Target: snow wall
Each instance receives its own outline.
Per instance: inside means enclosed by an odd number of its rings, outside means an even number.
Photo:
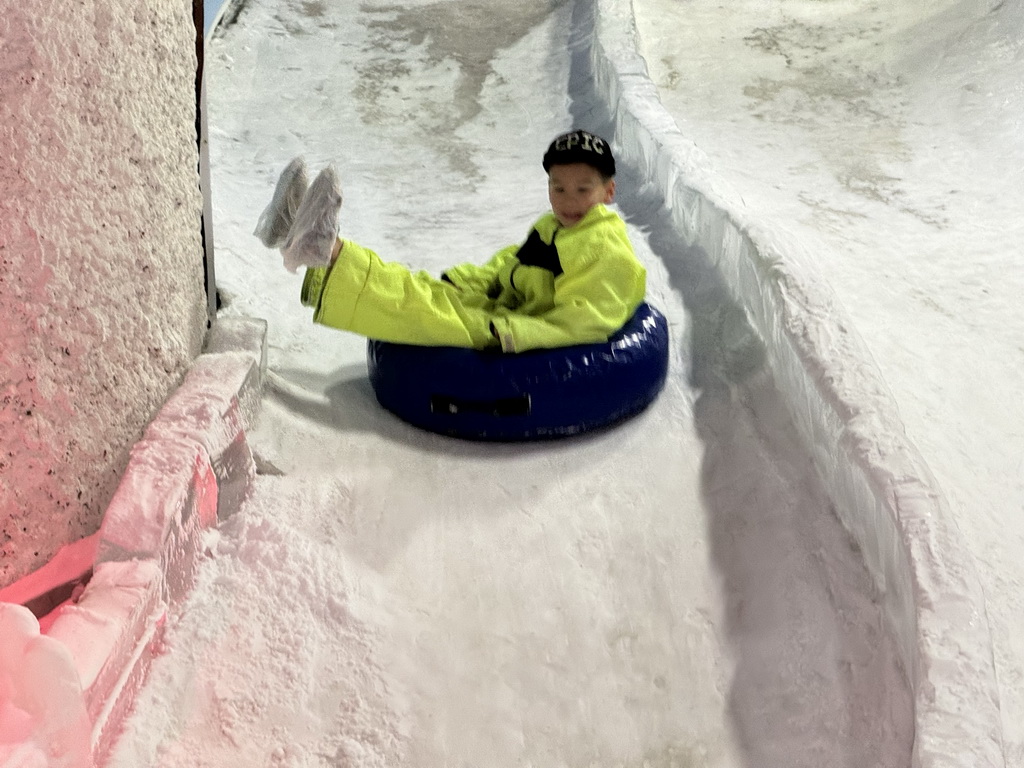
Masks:
[[[200,352],[207,323],[200,221],[202,202],[197,172],[195,31],[190,5],[174,0],[152,0],[128,5],[100,0],[66,4],[7,3],[0,19],[0,188],[0,392],[0,586],[5,586],[49,560],[61,546],[95,532],[127,464],[131,445]]]
[[[974,564],[925,463],[907,438],[895,403],[868,354],[804,249],[767,224],[749,219],[739,197],[716,181],[711,161],[683,135],[662,105],[640,54],[631,0],[577,0],[573,48],[587,50],[594,88],[606,104],[613,121],[618,154],[663,195],[682,238],[706,251],[767,347],[775,379],[836,506],[838,515],[860,548],[875,583],[915,698],[914,768],[1004,767],[997,688],[984,600]]]

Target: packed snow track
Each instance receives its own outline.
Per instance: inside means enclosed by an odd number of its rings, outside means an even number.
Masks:
[[[800,444],[772,380],[770,360],[701,250],[687,247],[637,168],[620,167],[617,202],[648,275],[648,300],[666,315],[672,332],[669,380],[659,399],[641,415],[614,428],[571,439],[522,445],[476,444],[418,431],[378,407],[366,378],[365,339],[314,326],[297,300],[301,276],[290,274],[250,233],[281,168],[298,153],[314,168],[333,161],[343,180],[342,236],[435,275],[454,262],[483,260],[501,246],[522,240],[548,204],[541,155],[554,135],[575,126],[608,133],[610,123],[572,55],[572,3],[247,1],[233,24],[217,32],[206,55],[217,272],[225,313],[270,320],[269,384],[252,442],[262,473],[246,505],[211,536],[198,587],[168,624],[165,646],[109,763],[113,766],[557,766],[906,766],[913,736],[912,699],[866,571]]]

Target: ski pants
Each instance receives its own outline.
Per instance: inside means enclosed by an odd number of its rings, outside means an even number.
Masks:
[[[307,271],[302,289],[302,304],[314,308],[314,321],[327,326],[356,333],[385,342],[435,346],[449,346],[480,349],[499,346],[491,332],[490,325],[494,301],[483,294],[465,291],[424,271],[413,272],[402,264],[384,261],[372,251],[347,240],[334,265],[329,268],[312,268]]]

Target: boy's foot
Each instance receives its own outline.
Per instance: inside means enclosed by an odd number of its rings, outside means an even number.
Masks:
[[[271,201],[260,216],[254,233],[267,248],[280,248],[286,240],[298,209],[307,190],[308,180],[305,163],[302,157],[295,157],[285,168],[279,178]]]
[[[303,199],[282,250],[285,266],[294,273],[300,266],[311,267],[330,265],[332,252],[337,240],[342,195],[339,181],[333,166],[327,166],[314,180]]]

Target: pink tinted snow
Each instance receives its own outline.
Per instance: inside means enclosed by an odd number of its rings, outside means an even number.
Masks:
[[[207,453],[199,442],[175,438],[161,440],[143,439],[133,449],[126,473],[107,511],[101,531],[101,539],[97,555],[98,562],[146,559],[160,563],[168,599],[176,600],[186,593],[193,579],[200,532],[216,522],[217,485]]]
[[[244,425],[249,415],[243,408],[239,393],[259,390],[253,384],[262,373],[249,354],[225,352],[203,355],[198,359],[181,387],[172,395],[145,432],[145,438],[159,441],[198,440],[210,460],[222,498],[221,507],[231,510],[236,509],[255,476],[255,463],[245,438]]]
[[[40,634],[38,622],[29,610],[21,605],[0,604],[0,741],[0,764],[14,768],[39,766],[43,768],[88,768],[92,766],[90,743],[91,727],[73,657],[65,644]]]
[[[154,560],[99,563],[89,586],[77,604],[65,606],[51,627],[48,635],[73,651],[77,674],[84,692],[84,703],[93,728],[93,752],[98,755],[106,753],[118,724],[134,699],[134,690],[125,684],[130,679],[140,685],[144,679],[150,656],[150,649],[168,606],[162,597],[162,572]]]
[[[192,587],[202,551],[203,532],[236,510],[256,473],[245,435],[260,397],[265,361],[266,322],[237,318],[211,328],[207,347],[217,350],[200,356],[136,445],[98,533],[62,549],[50,563],[0,592],[0,764],[6,767],[87,768],[103,758],[143,684],[168,606],[182,599]],[[61,603],[48,613],[42,609],[48,599]],[[44,615],[38,620],[26,603]]]
[[[72,591],[76,586],[83,586],[92,570],[99,539],[99,532],[90,536],[60,548],[52,559],[42,567],[0,591],[0,603],[10,603],[28,607],[36,617],[43,618],[65,600],[71,597]]]

